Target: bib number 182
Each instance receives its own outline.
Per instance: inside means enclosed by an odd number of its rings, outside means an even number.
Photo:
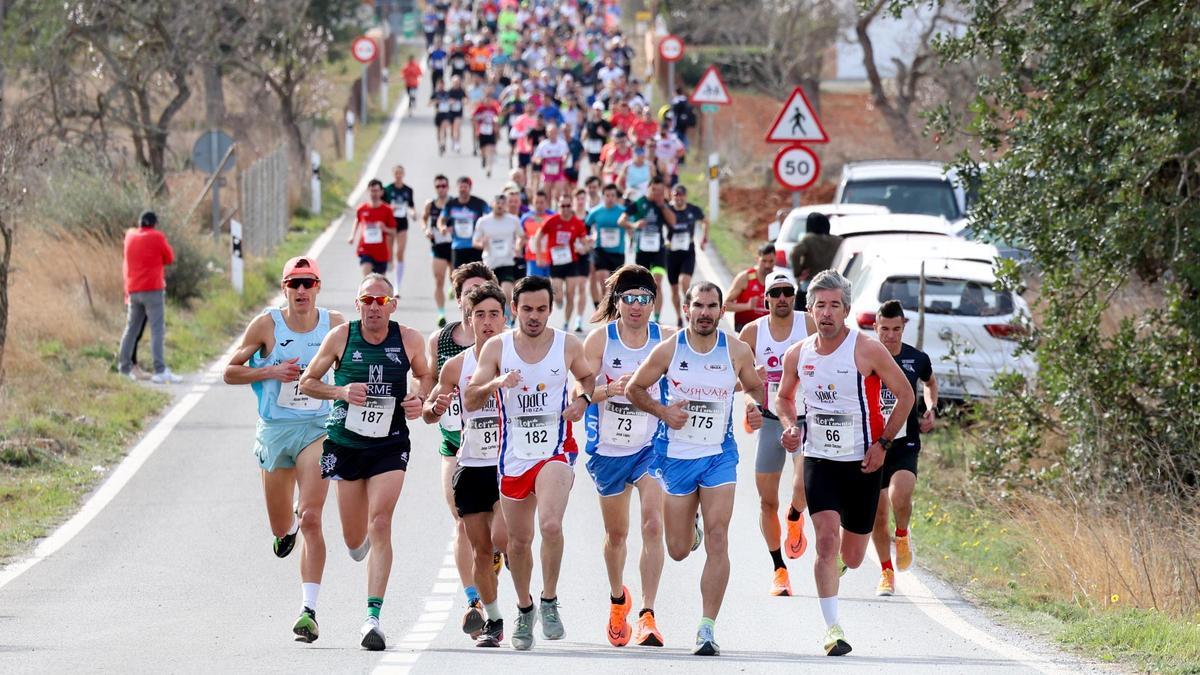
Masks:
[[[525,432],[525,439],[528,444],[539,444],[548,442],[548,430],[532,430]]]

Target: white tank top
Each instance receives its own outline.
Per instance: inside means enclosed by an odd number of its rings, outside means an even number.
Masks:
[[[495,466],[498,462],[500,425],[497,397],[493,394],[481,409],[474,411],[467,411],[460,401],[459,408],[462,412],[462,428],[457,462],[461,466]],[[473,348],[469,348],[464,354],[464,358],[455,396],[459,397],[466,389],[472,376],[477,368],[478,362]]]
[[[689,417],[682,429],[675,430],[664,424],[658,439],[666,443],[656,442],[656,448],[672,459],[696,459],[736,450],[732,427],[732,408],[737,377],[729,353],[727,335],[722,331],[717,331],[717,341],[714,347],[704,354],[694,352],[687,340],[687,330],[681,330],[676,338],[675,350],[666,374],[669,398],[668,405],[684,400]]]
[[[507,476],[520,476],[539,462],[564,452],[564,444],[570,432],[569,424],[562,417],[567,404],[567,369],[565,363],[565,333],[553,328],[553,342],[545,357],[535,364],[529,364],[522,360],[515,348],[513,330],[502,334],[501,375],[515,370],[521,374],[521,381],[516,387],[501,389],[500,403],[501,417],[500,449],[498,463],[501,474]]]
[[[651,444],[659,429],[660,420],[634,407],[625,396],[614,396],[601,403],[589,406],[586,421],[588,436],[586,449],[588,453],[611,457],[622,457],[636,454]],[[646,344],[637,350],[629,347],[621,340],[617,320],[606,325],[606,341],[600,370],[597,374],[596,386],[598,390],[628,374],[634,373],[662,338],[659,324],[651,322],[648,326],[648,338]],[[665,382],[661,379],[656,387],[660,404],[665,401]]]
[[[805,455],[839,461],[862,461],[867,449],[882,430],[883,422],[879,401],[880,382],[876,374],[864,378],[857,367],[854,354],[860,331],[851,328],[848,335],[833,353],[823,356],[816,352],[816,335],[802,341],[797,366],[797,373],[806,409]]]
[[[764,384],[766,388],[765,411],[772,417],[777,416],[776,400],[783,374],[783,357],[788,348],[807,337],[807,329],[804,315],[794,312],[792,316],[792,326],[790,334],[781,342],[774,339],[769,327],[769,315],[755,320],[757,327],[755,350],[755,364],[765,368],[766,376]]]

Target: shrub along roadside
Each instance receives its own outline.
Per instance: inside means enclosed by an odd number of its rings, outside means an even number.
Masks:
[[[76,509],[80,500],[124,457],[129,442],[171,399],[164,390],[129,382],[114,373],[114,336],[102,332],[102,340],[80,349],[69,349],[50,336],[27,347],[19,374],[13,368],[0,393],[0,563],[18,555]],[[365,152],[354,162],[327,162],[323,183],[322,214],[295,213],[287,239],[271,257],[247,262],[244,296],[234,292],[224,276],[208,274],[197,287],[202,296],[190,309],[175,301],[168,305],[167,361],[176,371],[191,371],[218,355],[278,288],[278,272],[284,259],[303,251],[325,226],[344,211],[347,196],[357,178]],[[359,146],[370,150],[381,134],[382,116],[376,115],[359,133]],[[197,242],[205,243],[205,236],[196,233]],[[142,352],[148,355],[149,346],[144,340]],[[139,208],[135,199],[126,206]]]
[[[953,421],[925,438],[911,528],[919,563],[960,587],[968,597],[1002,613],[1006,620],[1092,658],[1121,662],[1140,669],[1167,672],[1200,672],[1200,611],[1196,607],[1197,590],[1173,569],[1200,558],[1200,546],[1188,538],[1197,524],[1181,532],[1166,523],[1143,522],[1144,536],[1132,543],[1122,515],[1095,511],[1086,501],[1021,492],[1002,493],[968,478],[965,469],[972,456],[980,451],[980,441]],[[904,574],[897,578],[898,593],[904,594]]]

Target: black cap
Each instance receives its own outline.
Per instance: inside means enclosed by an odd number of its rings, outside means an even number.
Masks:
[[[158,221],[156,214],[152,211],[147,210],[140,215],[139,222],[141,227],[151,227],[157,225]]]

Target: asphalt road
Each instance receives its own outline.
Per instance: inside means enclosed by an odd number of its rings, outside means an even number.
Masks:
[[[656,612],[666,648],[610,648],[605,638],[608,590],[601,553],[602,529],[595,490],[585,469],[579,466],[565,522],[566,551],[559,598],[568,636],[561,642],[539,641],[533,652],[476,649],[457,626],[465,604],[448,552],[452,522],[440,491],[436,427],[414,424],[412,461],[394,521],[395,562],[381,618],[391,646],[381,655],[357,647],[365,600],[365,565],[351,561],[342,543],[332,491],[323,514],[329,551],[318,611],[322,635],[313,645],[294,643],[289,629],[299,610],[298,552],[283,560],[274,558],[252,446],[256,411],[250,388],[223,385],[219,365],[180,384],[175,403],[73,521],[38,547],[33,556],[0,572],[0,672],[93,671],[316,672],[459,672],[522,669],[546,671],[569,668],[574,673],[655,668],[697,672],[794,672],[798,669],[983,672],[1085,670],[1092,667],[999,626],[924,571],[898,574],[898,596],[881,600],[874,595],[879,567],[870,559],[842,580],[841,619],[855,652],[839,660],[821,655],[823,627],[811,577],[812,551],[790,565],[795,597],[770,598],[771,564],[758,530],[753,470],[754,442],[736,424],[742,459],[731,537],[732,574],[715,633],[724,655],[714,660],[689,655],[700,613],[701,551],[682,563],[667,560]],[[430,109],[421,106],[385,137],[368,171],[388,182],[392,164],[405,163],[419,203],[431,195],[433,174],[474,176],[478,194],[488,199],[503,184],[502,177],[487,179],[471,155],[437,157]],[[418,235],[410,237],[407,273],[401,289],[397,319],[427,333],[435,328],[429,248]],[[319,253],[325,281],[319,304],[349,312],[358,277],[346,220]],[[516,604],[508,574],[501,579],[501,601],[510,631]],[[636,564],[639,541],[631,540],[626,584],[637,594]],[[699,276],[723,275],[702,263]],[[919,557],[920,527],[913,531]]]

